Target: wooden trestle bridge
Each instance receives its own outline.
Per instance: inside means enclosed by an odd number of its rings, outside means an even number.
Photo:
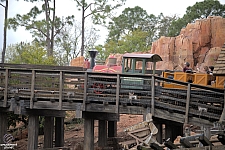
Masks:
[[[99,120],[99,134],[103,134],[99,138],[99,143],[104,145],[107,134],[107,120],[108,122],[108,136],[116,136],[115,130],[116,126],[115,122],[119,120],[119,114],[143,114],[152,113],[153,119],[159,122],[168,122],[168,127],[175,126],[182,130],[184,124],[191,124],[199,126],[210,126],[219,121],[224,108],[224,89],[217,89],[205,86],[196,85],[194,84],[167,79],[157,75],[117,74],[112,74],[83,71],[83,69],[78,67],[63,67],[35,65],[0,64],[0,127],[0,139],[6,132],[6,128],[7,124],[6,113],[10,111],[19,114],[29,115],[28,136],[28,150],[37,149],[37,134],[38,122],[38,116],[46,116],[46,122],[45,147],[52,147],[53,135],[53,117],[56,117],[55,130],[55,146],[63,147],[63,119],[66,111],[71,110],[82,111],[82,116],[85,120],[85,143],[86,149],[93,150],[93,120]],[[171,83],[176,84],[178,88],[169,89],[162,86],[166,83]],[[136,80],[141,80],[145,84],[137,84]],[[122,82],[129,79],[132,82]],[[4,142],[1,138],[0,143]],[[169,135],[174,137],[177,135]]]

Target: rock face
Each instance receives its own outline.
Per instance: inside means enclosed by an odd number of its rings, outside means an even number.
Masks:
[[[147,53],[153,53],[158,54],[162,57],[163,61],[162,62],[158,62],[156,68],[159,70],[163,70],[167,69],[172,70],[182,70],[185,62],[189,62],[194,70],[198,70],[203,73],[203,66],[214,66],[217,60],[223,45],[225,41],[225,18],[217,16],[211,16],[206,19],[198,20],[194,23],[187,24],[186,28],[183,28],[178,36],[174,37],[167,37],[163,36],[159,39],[152,43],[152,49]],[[113,56],[117,58],[117,65],[121,65],[122,59],[122,54],[114,54]],[[70,64],[77,64],[82,65],[83,63],[80,58],[75,61],[75,60]],[[137,67],[142,66],[140,63]],[[105,63],[107,65],[108,58]],[[111,57],[112,55],[108,56]],[[140,53],[142,52],[137,52]],[[150,68],[150,63],[149,66]]]
[[[201,72],[204,66],[214,66],[219,55],[224,42],[225,42],[225,18],[219,17],[209,17],[206,19],[198,20],[194,23],[188,24],[185,28],[181,30],[180,34],[176,37],[162,37],[156,41],[152,43],[152,48],[150,52],[158,54],[163,58],[163,62],[157,63],[157,69],[162,69],[162,70],[166,69],[173,70],[182,70],[183,66],[185,62],[189,62],[192,68],[197,70],[197,67]]]

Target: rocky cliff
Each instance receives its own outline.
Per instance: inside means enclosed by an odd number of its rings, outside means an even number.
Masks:
[[[225,18],[219,17],[209,17],[206,19],[198,20],[197,19],[195,23],[191,23],[186,26],[186,28],[183,28],[178,36],[174,37],[162,37],[156,41],[152,43],[152,48],[149,53],[154,53],[158,54],[163,58],[163,62],[158,63],[157,69],[182,70],[183,66],[185,62],[189,62],[192,68],[196,69],[196,71],[198,67],[202,72],[204,66],[211,66],[215,65],[216,61],[221,50],[222,46],[225,41]]]

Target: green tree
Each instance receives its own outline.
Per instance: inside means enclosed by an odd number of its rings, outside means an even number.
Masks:
[[[66,24],[68,24],[72,25],[72,21],[70,20],[74,18],[74,16],[69,16],[64,19],[57,17],[55,12],[56,8],[55,5],[56,1],[54,0],[52,2],[49,0],[41,0],[41,2],[43,2],[42,8],[40,9],[36,6],[35,6],[26,14],[22,15],[18,14],[13,18],[8,19],[9,24],[9,28],[11,28],[15,30],[20,26],[26,27],[25,28],[25,29],[30,31],[35,41],[42,43],[42,45],[47,47],[47,56],[52,58],[53,54],[53,50],[54,46],[55,38],[61,31]],[[43,14],[45,15],[45,19],[39,20],[37,18],[42,15]],[[33,2],[38,0],[30,0],[30,2]],[[53,5],[52,6],[52,7],[49,6]]]
[[[162,36],[169,36],[169,30],[172,24],[172,22],[177,21],[179,19],[176,15],[170,16],[164,16],[163,12],[162,14],[161,12],[160,15],[159,14],[157,21],[158,19],[157,23],[158,21],[157,26],[157,37],[156,37],[157,39],[161,37]]]
[[[145,42],[151,43],[154,39],[154,35],[156,30],[155,25],[157,24],[157,20],[156,16],[152,14],[148,15],[148,13],[140,7],[138,6],[137,6],[133,8],[125,8],[122,13],[122,14],[117,17],[114,17],[110,23],[109,21],[109,25],[108,27],[109,33],[107,41],[110,40],[118,41],[119,40],[123,37],[136,30],[139,29],[143,31],[148,33],[148,41]]]
[[[105,21],[111,14],[112,10],[114,10],[122,5],[123,5],[126,0],[96,0],[92,1],[84,0],[75,0],[77,3],[78,11],[79,9],[82,13],[82,32],[81,49],[81,56],[85,55],[84,54],[85,42],[85,26],[84,28],[85,23],[85,19],[90,16],[91,16],[94,24],[100,24],[105,23]]]
[[[151,47],[151,45],[147,43],[146,44],[146,39],[147,39],[149,35],[148,32],[143,31],[140,29],[138,29],[134,31],[129,33],[121,38],[118,42],[114,40],[110,40],[103,46],[100,45],[96,46],[96,48],[99,52],[98,56],[97,57],[98,59],[103,60],[108,57],[110,53],[120,53],[122,54],[128,52],[128,53],[135,52],[141,52],[148,51]]]
[[[205,0],[201,2],[197,2],[192,6],[187,7],[186,12],[183,17],[175,21],[173,21],[171,27],[170,25],[169,34],[171,36],[175,36],[179,34],[180,30],[184,27],[189,23],[193,22],[197,19],[203,19],[208,17],[209,16],[220,16],[225,17],[225,5],[221,4],[218,0]]]
[[[54,65],[56,64],[54,59],[52,58],[54,57],[47,57],[47,51],[44,47],[40,45],[36,42],[30,43],[25,43],[21,42],[21,43],[8,46],[7,48],[6,57],[6,62],[8,63],[25,64],[39,64]]]
[[[2,61],[0,62],[4,63],[5,59],[5,55],[7,40],[7,26],[8,12],[8,0],[2,0],[0,1],[3,2],[5,1],[5,5],[4,6],[1,2],[0,4],[0,6],[1,6],[5,9],[4,24],[4,33],[3,42],[2,57]]]

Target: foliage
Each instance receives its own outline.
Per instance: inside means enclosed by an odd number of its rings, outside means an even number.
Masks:
[[[34,41],[41,43],[42,45],[47,47],[47,56],[52,58],[53,54],[54,40],[55,38],[61,31],[66,24],[72,25],[72,21],[70,20],[74,18],[74,16],[69,16],[64,18],[60,18],[56,16],[55,11],[55,0],[53,0],[53,2],[48,1],[50,0],[42,0],[43,4],[41,9],[36,6],[35,6],[26,14],[22,15],[18,14],[13,18],[9,18],[8,21],[9,29],[12,29],[17,30],[18,27],[21,26],[25,27],[26,30],[29,30],[34,38]],[[45,15],[45,19],[38,20],[37,18],[42,15],[43,14]],[[30,0],[32,2],[37,0]],[[51,4],[54,6],[50,7],[50,5]]]
[[[220,16],[225,17],[225,5],[219,4],[221,3],[217,0],[205,0],[201,2],[196,2],[195,5],[191,6],[189,6],[186,10],[186,14],[181,18],[172,22],[172,24],[169,29],[169,36],[176,36],[181,32],[179,31],[189,23],[193,22],[197,19],[203,19],[208,17],[209,16]]]
[[[149,50],[150,50],[150,44],[147,43],[146,40],[147,39],[149,35],[148,32],[142,31],[141,29],[137,29],[132,32],[129,33],[123,37],[117,42],[113,40],[109,40],[104,46],[99,45],[95,47],[99,52],[97,59],[103,60],[107,57],[108,57],[110,53],[120,53],[122,54],[128,52],[128,53],[135,52],[143,52]]]
[[[42,64],[55,65],[55,61],[53,57],[47,57],[47,50],[41,46],[37,43],[36,42],[30,43],[22,43],[21,41],[21,43],[13,45],[10,45],[7,49],[6,58],[6,62],[9,63],[26,64]]]
[[[61,65],[69,64],[70,60],[75,58],[80,54],[81,44],[80,45],[82,31],[81,30],[81,23],[75,20],[73,20],[73,26],[68,26],[66,25],[58,35],[56,38],[55,44],[56,46],[55,45],[56,54],[55,52],[56,60],[60,66]],[[85,37],[84,41],[85,49],[84,53],[86,56],[86,51],[87,51],[93,48],[95,44],[99,37],[99,36],[94,28],[86,26],[85,29]]]
[[[122,13],[122,14],[117,17],[112,18],[112,22],[109,22],[109,27],[108,25],[109,33],[107,41],[112,40],[117,41],[131,32],[132,32],[138,29],[148,33],[149,41],[145,41],[149,44],[153,41],[153,39],[155,31],[155,27],[157,19],[153,14],[149,15],[147,13],[145,9],[144,11],[141,7],[137,6],[133,8],[125,8]]]
[[[111,12],[116,9],[122,5],[123,5],[126,0],[96,0],[92,1],[86,0],[75,0],[77,4],[78,10],[80,10],[82,13],[82,32],[81,49],[81,56],[83,56],[85,49],[84,41],[85,37],[84,38],[85,27],[84,29],[85,19],[90,16],[91,16],[92,20],[94,24],[104,24],[106,21],[107,17],[109,17],[111,16]]]

